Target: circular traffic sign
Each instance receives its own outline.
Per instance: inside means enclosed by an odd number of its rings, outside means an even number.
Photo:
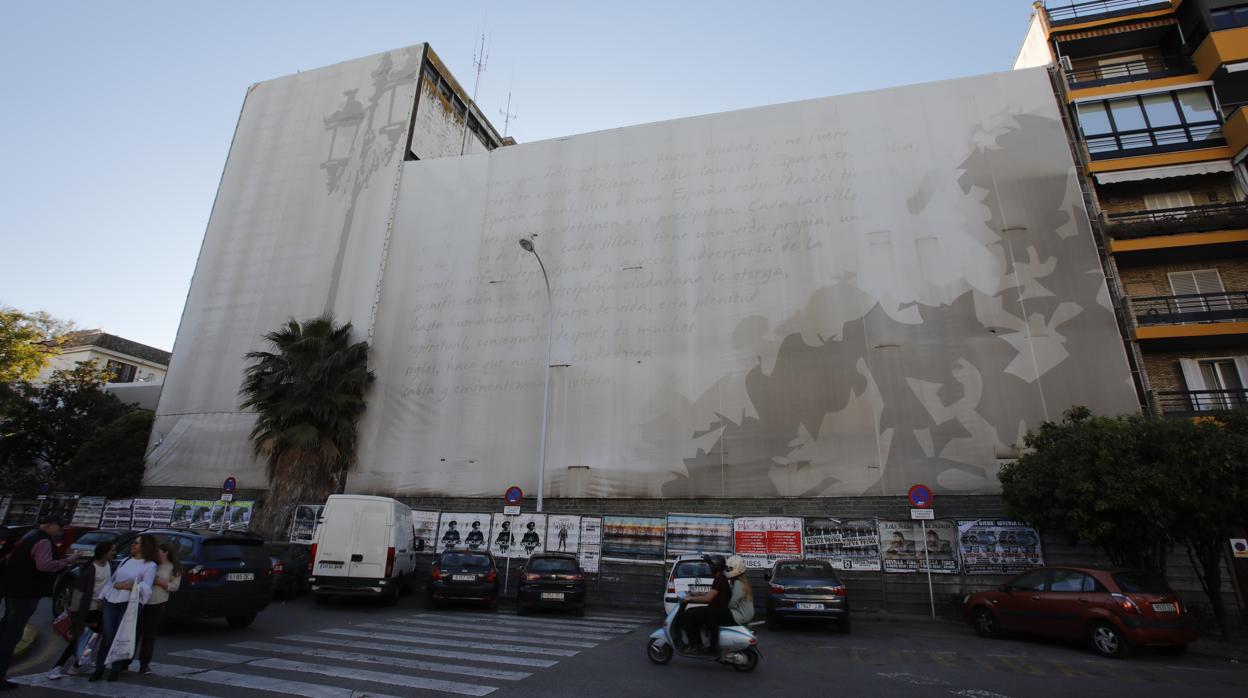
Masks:
[[[236,478],[229,476],[223,483],[222,490],[226,493],[233,493],[236,488]]]
[[[507,503],[513,505],[517,505],[521,503],[523,496],[521,488],[517,486],[513,486],[507,489],[504,496]]]
[[[911,503],[914,507],[923,509],[931,507],[933,502],[934,496],[930,488],[923,484],[916,484],[909,489],[908,497]]]

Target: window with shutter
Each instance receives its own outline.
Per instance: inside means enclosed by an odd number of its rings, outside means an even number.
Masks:
[[[1181,190],[1154,194],[1144,195],[1145,208],[1151,211],[1190,207],[1194,206],[1194,200],[1191,192],[1186,190]]]

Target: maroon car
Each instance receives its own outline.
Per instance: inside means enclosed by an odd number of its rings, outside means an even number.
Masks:
[[[1197,630],[1189,619],[1180,598],[1160,576],[1137,570],[1064,567],[1044,567],[1021,574],[995,590],[968,595],[963,602],[964,618],[981,636],[992,637],[1004,632],[1010,632],[1089,642],[1097,653],[1107,657],[1124,658],[1133,647],[1156,646],[1168,654],[1179,655],[1197,638]]]

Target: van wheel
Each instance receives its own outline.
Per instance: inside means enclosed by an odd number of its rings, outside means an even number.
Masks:
[[[253,623],[257,616],[257,614],[251,614],[227,616],[226,618],[228,625],[232,628],[239,629],[248,627]]]
[[[1102,656],[1109,658],[1124,658],[1129,653],[1130,649],[1125,637],[1115,627],[1108,623],[1101,622],[1092,626],[1090,633],[1090,639],[1093,649]]]
[[[400,587],[401,592],[404,596],[414,594],[417,589],[417,585],[414,573],[405,576]]]
[[[400,596],[400,585],[393,585],[383,593],[381,599],[384,606],[393,606],[397,604]]]

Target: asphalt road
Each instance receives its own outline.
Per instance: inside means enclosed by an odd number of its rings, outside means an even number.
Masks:
[[[42,675],[63,646],[49,632],[10,675],[30,685],[17,695],[191,696],[294,695],[334,698],[430,695],[553,696],[711,695],[872,696],[967,696],[975,698],[1022,698],[1034,696],[1242,696],[1248,683],[1248,665],[1193,654],[1177,659],[1143,651],[1126,660],[1104,660],[1079,647],[1020,639],[988,640],[978,638],[966,627],[950,623],[856,618],[852,635],[821,628],[793,628],[775,633],[758,629],[763,658],[757,671],[747,675],[716,664],[677,657],[664,667],[651,664],[643,653],[647,636],[661,619],[625,611],[592,609],[584,619],[548,614],[520,617],[506,609],[494,614],[468,608],[428,613],[417,599],[408,598],[392,609],[361,601],[321,607],[306,599],[273,605],[247,630],[233,630],[219,620],[186,623],[159,638],[154,676],[123,675],[121,681],[89,683],[81,676],[49,682]],[[48,623],[47,610],[41,610],[36,621]]]

